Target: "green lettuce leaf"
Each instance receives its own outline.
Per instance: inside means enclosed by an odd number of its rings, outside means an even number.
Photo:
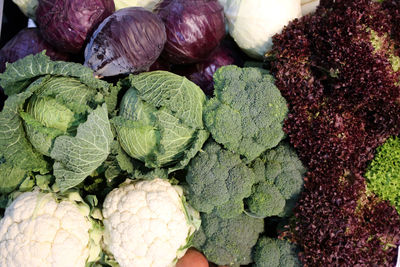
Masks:
[[[51,152],[51,156],[55,161],[53,168],[56,181],[61,191],[64,191],[79,184],[106,160],[111,148],[111,143],[113,139],[113,135],[110,127],[110,123],[108,119],[107,108],[105,103],[90,113],[86,122],[79,125],[76,137],[64,136],[57,137],[54,143],[54,146]]]

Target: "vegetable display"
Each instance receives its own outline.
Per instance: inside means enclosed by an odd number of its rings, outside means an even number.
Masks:
[[[0,51],[0,95],[0,139],[0,266],[171,267],[222,267],[373,266],[392,267],[400,264],[400,2],[396,0],[281,0],[111,0],[79,1],[75,0],[39,1],[34,18],[35,1],[14,0],[27,15],[33,17],[38,26],[1,40],[5,45]]]

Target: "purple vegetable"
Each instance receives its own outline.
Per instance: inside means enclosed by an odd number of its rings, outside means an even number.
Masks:
[[[212,51],[217,47],[225,35],[225,28],[223,8],[216,0],[165,0],[155,7],[155,11],[165,23],[167,35],[167,41],[162,56],[168,61],[172,63],[179,64],[195,63],[207,59]]]
[[[159,70],[170,71],[171,69],[171,64],[160,57],[150,66],[149,71],[154,71]]]
[[[173,72],[187,77],[190,80],[198,85],[203,90],[206,95],[213,96],[214,85],[213,80],[213,76],[215,72],[219,67],[227,65],[234,65],[243,66],[243,61],[241,57],[241,53],[231,43],[227,42],[223,42],[212,54],[208,60],[191,65],[174,65]]]
[[[39,0],[39,4],[36,13],[37,22],[44,38],[59,50],[67,52],[76,53],[80,52],[84,44],[87,37],[98,24],[115,11],[114,0]]]
[[[69,59],[69,55],[65,53],[58,52],[47,42],[43,38],[40,34],[38,28],[27,28],[20,31],[9,41],[8,41],[0,51],[0,73],[4,72],[5,68],[6,62],[12,63],[28,55],[38,53],[46,49],[46,54],[53,60],[62,60],[66,61]]]
[[[141,7],[129,7],[117,11],[102,22],[96,30],[85,50],[85,65],[93,69],[96,75],[103,76],[112,76],[116,75],[143,71],[147,71],[151,65],[155,62],[162,52],[166,39],[165,26],[159,17],[153,13]]]

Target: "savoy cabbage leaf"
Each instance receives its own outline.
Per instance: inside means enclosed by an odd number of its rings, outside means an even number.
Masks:
[[[60,190],[64,191],[80,183],[105,161],[110,151],[113,138],[107,113],[107,106],[104,104],[90,113],[86,122],[79,125],[76,136],[61,136],[56,139],[50,156],[56,161],[54,164],[54,174],[56,178],[56,182],[59,186]]]

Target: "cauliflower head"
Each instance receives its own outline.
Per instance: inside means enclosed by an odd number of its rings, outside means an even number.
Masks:
[[[188,240],[199,226],[194,221],[200,222],[198,213],[185,204],[182,189],[178,186],[173,186],[166,180],[157,178],[153,180],[144,180],[128,181],[112,191],[107,195],[103,205],[104,227],[105,227],[104,242],[106,250],[113,255],[115,259],[121,267],[127,266],[132,267],[138,266],[159,267],[173,266],[177,259],[184,255],[187,246]]]
[[[89,216],[89,210],[88,206],[81,206],[76,202],[72,200],[66,199],[59,201],[53,193],[43,193],[38,191],[26,192],[17,197],[6,210],[4,216],[0,221],[0,266],[18,267],[25,266],[37,266],[76,267],[80,266],[84,267],[87,262],[91,260],[91,256],[93,251],[91,235],[93,224]],[[97,254],[95,258],[100,254],[100,248],[98,245]]]

